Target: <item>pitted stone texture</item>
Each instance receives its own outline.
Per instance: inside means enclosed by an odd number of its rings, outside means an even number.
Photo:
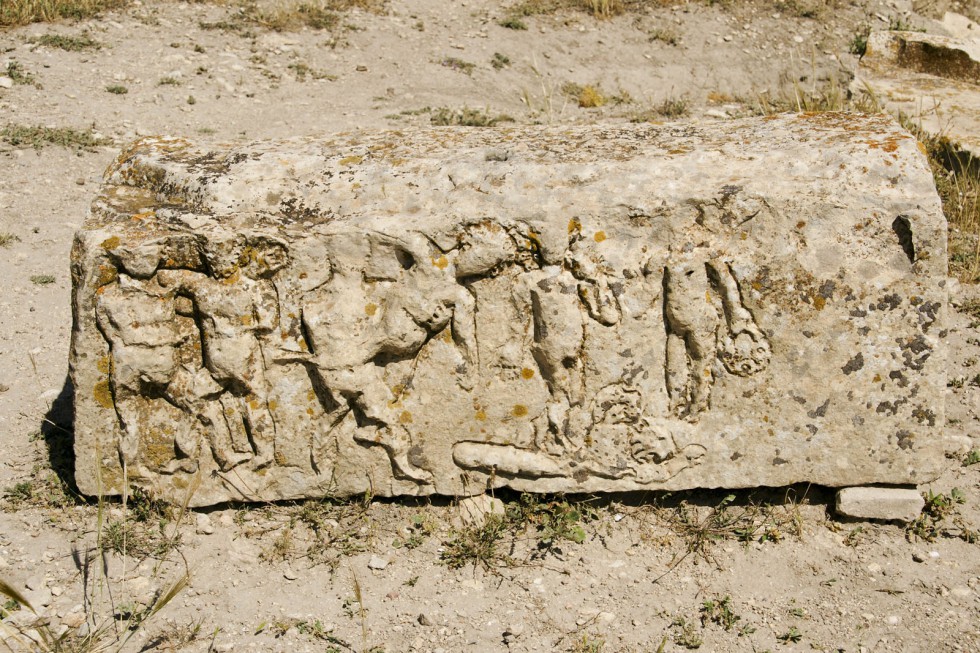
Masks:
[[[975,157],[980,157],[980,32],[975,32],[971,38],[961,38],[913,32],[875,31],[869,34],[866,53],[861,60],[858,74],[852,85],[853,90],[860,93],[870,89],[878,101],[892,113],[905,115],[909,121],[931,135],[947,137]]]
[[[73,249],[75,321],[70,365],[76,390],[77,481],[84,493],[119,493],[127,483],[191,505],[362,493],[473,495],[494,487],[550,492],[776,486],[805,481],[834,486],[928,481],[942,461],[946,230],[927,164],[914,139],[886,117],[825,114],[784,116],[710,125],[405,131],[366,133],[209,149],[171,138],[147,138],[120,155]]]
[[[914,489],[869,487],[852,487],[839,490],[836,499],[836,511],[840,514],[861,519],[896,520],[908,522],[914,520],[921,512],[924,506],[924,500],[921,494]]]

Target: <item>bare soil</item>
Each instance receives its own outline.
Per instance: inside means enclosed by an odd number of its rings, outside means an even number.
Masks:
[[[0,577],[26,593],[53,629],[77,643],[83,620],[125,628],[126,621],[105,618],[143,609],[166,584],[191,569],[191,584],[134,634],[124,650],[253,651],[676,651],[697,646],[710,651],[980,651],[980,551],[970,530],[980,528],[980,463],[964,464],[980,444],[980,291],[951,281],[947,472],[923,491],[954,500],[910,530],[900,524],[851,522],[832,515],[833,492],[812,486],[737,493],[714,492],[612,497],[584,502],[544,499],[517,520],[520,496],[503,496],[513,516],[498,532],[463,526],[454,500],[224,507],[200,513],[78,499],[62,488],[70,480],[71,400],[67,377],[71,242],[109,162],[126,142],[141,135],[168,134],[218,142],[452,122],[601,123],[635,120],[723,120],[778,103],[791,107],[795,93],[846,86],[858,61],[850,45],[866,29],[896,21],[936,29],[906,1],[752,0],[642,8],[600,21],[586,11],[564,10],[520,18],[524,31],[499,25],[510,13],[501,2],[390,1],[380,13],[348,10],[331,30],[275,31],[245,20],[237,6],[151,0],[90,20],[0,30],[0,76],[14,61],[20,83],[0,90],[0,126],[90,129],[106,143],[92,147],[0,143],[0,257],[0,502]],[[35,41],[46,35],[89,36],[101,46],[72,52]],[[37,629],[36,620],[6,604],[7,622]],[[918,8],[932,16],[944,8],[976,12],[972,6],[933,2]],[[599,95],[598,107],[579,107],[586,86]],[[459,544],[471,540],[497,547],[465,551]]]

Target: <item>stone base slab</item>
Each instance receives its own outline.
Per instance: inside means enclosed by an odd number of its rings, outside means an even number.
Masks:
[[[860,519],[891,520],[910,522],[919,516],[925,504],[922,496],[916,489],[872,487],[852,487],[839,490],[836,497],[835,508],[839,514]]]

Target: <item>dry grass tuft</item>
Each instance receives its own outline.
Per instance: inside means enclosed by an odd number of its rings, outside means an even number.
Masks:
[[[474,109],[466,107],[459,109],[453,109],[446,107],[434,109],[430,119],[431,124],[437,126],[453,126],[486,127],[505,122],[514,122],[513,118],[504,114],[494,116],[488,110]]]
[[[931,136],[904,119],[902,124],[915,135],[926,150],[935,182],[949,226],[949,273],[968,283],[980,283],[980,162],[959,148],[945,136]]]
[[[104,11],[122,8],[130,4],[130,0],[3,0],[0,4],[0,27],[7,27],[25,25],[38,22],[49,22],[61,19],[83,19],[95,16]]]
[[[610,99],[603,93],[598,85],[581,85],[570,82],[562,86],[562,92],[577,103],[580,108],[597,108],[606,105]]]
[[[38,150],[48,145],[55,145],[80,150],[93,151],[96,147],[112,143],[108,139],[98,136],[92,129],[82,130],[71,128],[58,128],[9,124],[0,131],[0,140],[14,146],[29,145]]]
[[[254,36],[250,28],[256,27],[279,32],[294,31],[305,28],[317,30],[333,30],[341,26],[341,15],[354,9],[374,13],[382,13],[386,10],[387,0],[312,0],[308,1],[282,0],[271,4],[246,0],[228,19],[211,23],[201,23],[203,29],[218,29],[228,32],[234,32],[246,37]]]

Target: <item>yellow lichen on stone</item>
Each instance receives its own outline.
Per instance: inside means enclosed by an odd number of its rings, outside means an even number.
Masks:
[[[528,415],[528,409],[525,405],[521,404],[517,404],[513,407],[512,414],[516,417],[522,417]]]
[[[108,238],[101,243],[102,248],[107,251],[114,249],[120,245],[120,238],[117,236],[113,236]]]
[[[398,418],[399,423],[404,424],[409,424],[413,422],[413,418],[410,412],[406,410],[401,413]]]
[[[607,239],[607,236],[604,231],[598,231],[594,234],[594,238],[595,242],[600,243]]]
[[[93,389],[93,397],[97,404],[105,408],[109,409],[113,408],[114,404],[109,382],[107,379],[96,383]]]
[[[534,377],[535,373],[533,369],[532,369],[526,367],[521,370],[521,375],[523,379],[528,380]]]
[[[437,258],[433,257],[432,260],[432,265],[442,270],[447,268],[449,264],[448,259],[444,255]]]
[[[377,312],[378,307],[375,303],[370,303],[365,306],[365,313],[369,316],[374,316]]]
[[[117,281],[118,279],[118,270],[113,266],[104,264],[99,266],[97,278],[95,284],[98,287],[106,286]]]
[[[363,161],[364,157],[362,156],[352,155],[339,160],[340,165],[347,166],[351,166],[359,164]]]

